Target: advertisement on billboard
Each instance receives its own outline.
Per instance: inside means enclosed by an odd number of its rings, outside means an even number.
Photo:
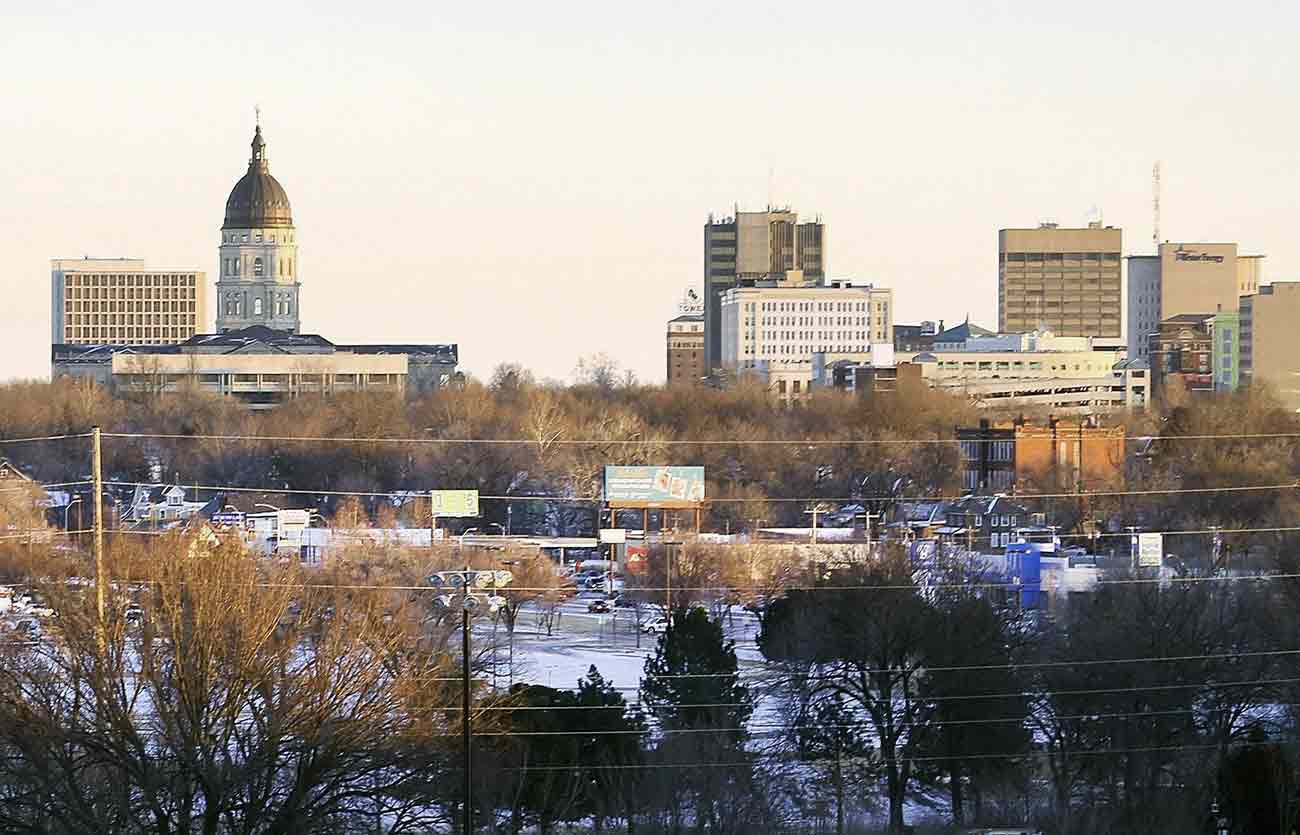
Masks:
[[[1142,533],[1137,535],[1137,549],[1138,553],[1137,564],[1139,568],[1158,568],[1162,566],[1163,558],[1163,535],[1159,533]]]
[[[432,516],[437,517],[479,517],[479,494],[476,490],[433,490],[431,496]]]
[[[605,466],[605,500],[614,503],[626,502],[645,503],[702,503],[705,498],[705,472],[702,466]]]
[[[306,510],[280,510],[277,514],[277,551],[298,551],[303,543],[305,531],[309,525],[310,519],[310,512]]]

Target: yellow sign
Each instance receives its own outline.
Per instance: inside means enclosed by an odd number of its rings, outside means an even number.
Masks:
[[[431,492],[432,516],[437,517],[479,517],[479,495],[478,490],[436,490]]]

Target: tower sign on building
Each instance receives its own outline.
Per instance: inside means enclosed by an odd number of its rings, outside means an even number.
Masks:
[[[296,232],[293,224],[290,203],[285,190],[270,173],[266,146],[259,124],[255,129],[247,171],[230,192],[221,233],[219,278],[217,284],[216,331],[224,333],[258,325],[298,334],[300,325],[298,267],[296,253]]]

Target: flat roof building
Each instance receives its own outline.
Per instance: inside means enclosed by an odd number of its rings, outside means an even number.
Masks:
[[[765,212],[735,212],[733,216],[717,219],[711,214],[704,228],[704,320],[706,373],[722,367],[722,295],[731,288],[778,277],[797,270],[810,282],[821,283],[826,276],[826,252],[825,227],[821,220],[799,223],[797,211],[769,207]]]
[[[666,379],[669,384],[684,382],[699,383],[708,373],[704,360],[705,351],[704,318],[702,313],[682,313],[667,322],[667,372]]]
[[[51,344],[87,345],[102,344],[126,345],[175,344],[188,339],[207,324],[205,275],[202,271],[149,268],[143,259],[85,257],[78,259],[51,259]]]
[[[1258,293],[1240,299],[1240,382],[1271,387],[1286,408],[1300,411],[1300,351],[1296,349],[1300,326],[1300,282],[1275,282],[1258,288]]]
[[[236,399],[251,409],[269,409],[288,399],[306,395],[325,396],[352,391],[376,390],[417,393],[447,385],[458,379],[456,345],[337,345],[316,334],[295,334],[256,326],[226,333],[197,335],[180,345],[129,346],[54,346],[52,359],[56,376],[88,377],[127,392],[158,394],[175,392],[188,387]]]
[[[825,367],[839,360],[864,362],[885,348],[892,357],[893,337],[892,312],[892,290],[848,281],[833,281],[828,284],[804,283],[797,272],[790,272],[782,281],[764,281],[727,290],[721,301],[721,333],[722,367],[740,374],[759,372],[775,381],[778,388],[786,382],[788,394],[805,394],[811,386],[830,382],[824,376]]]
[[[1051,222],[1032,229],[1003,229],[999,231],[999,333],[1048,329],[1061,336],[1089,336],[1122,344],[1122,230],[1112,227],[1104,227],[1098,222],[1083,228],[1061,228]]]

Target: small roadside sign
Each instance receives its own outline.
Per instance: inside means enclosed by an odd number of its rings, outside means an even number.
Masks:
[[[479,517],[479,494],[476,490],[436,490],[431,492],[432,517]]]
[[[1137,565],[1141,568],[1160,568],[1163,563],[1163,535],[1159,533],[1140,533],[1137,537]]]

